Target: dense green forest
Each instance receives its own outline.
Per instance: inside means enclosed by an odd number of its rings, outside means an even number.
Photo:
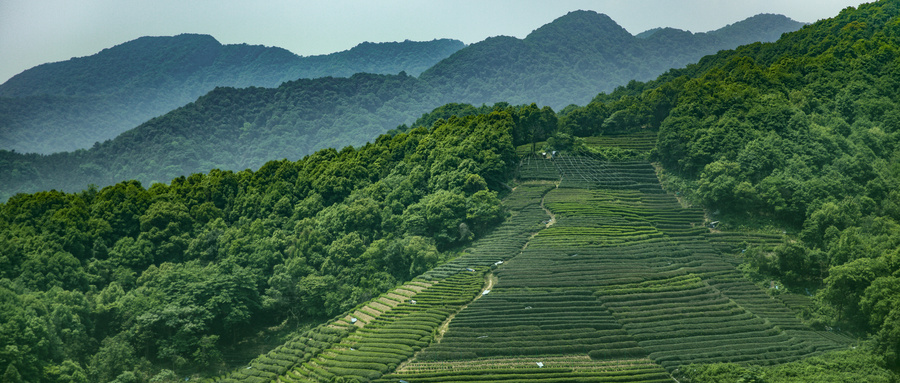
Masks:
[[[499,102],[548,104],[557,109],[574,102],[584,104],[600,91],[608,91],[633,79],[650,79],[669,68],[681,66],[721,49],[735,47],[742,43],[776,38],[781,32],[795,30],[801,25],[783,16],[760,15],[703,35],[669,29],[639,38],[631,35],[606,16],[592,12],[572,12],[538,29],[523,40],[510,37],[492,38],[462,49],[416,78],[406,73],[379,76],[362,74],[348,77],[290,81],[274,89],[252,88],[237,89],[219,88],[185,106],[147,122],[110,141],[95,144],[91,149],[47,155],[0,151],[0,201],[16,193],[49,190],[78,191],[90,184],[104,186],[127,179],[138,179],[145,185],[215,168],[226,170],[254,169],[274,158],[295,159],[322,148],[360,145],[401,124],[408,124],[423,114],[446,103],[492,104]],[[47,106],[47,111],[59,111],[60,105],[9,98],[8,113],[0,112],[0,122],[21,117],[14,105]],[[86,117],[93,108],[124,114],[126,109],[79,101],[71,110]],[[283,78],[279,71],[268,71],[286,56],[250,66],[256,75]],[[354,49],[353,61],[365,61],[357,56],[372,50],[388,51],[379,44],[363,44]],[[21,93],[29,77],[58,66],[49,65],[32,75],[30,70],[9,87]],[[239,47],[218,45],[211,37],[179,37],[222,49]],[[99,87],[98,94],[117,83],[111,80],[81,87]],[[180,61],[173,59],[165,67],[175,71],[181,61],[195,61],[192,55]],[[93,66],[84,65],[73,77],[87,76]],[[67,134],[53,135],[54,140],[72,142]],[[113,55],[109,53],[81,60],[90,62]],[[154,42],[139,40],[118,48],[123,48]],[[212,80],[201,71],[188,77]],[[149,96],[130,87],[122,92]],[[425,47],[447,45],[452,42],[436,41]],[[34,121],[47,121],[63,117],[43,116]],[[132,79],[128,81],[149,82],[157,77]],[[233,79],[236,86],[253,84]],[[41,129],[29,129],[27,134],[38,134]],[[55,87],[66,89],[61,78]],[[216,60],[209,70],[220,68]],[[270,56],[260,54],[258,62]],[[247,50],[264,48],[242,47]]]
[[[276,87],[285,81],[332,76],[349,77],[356,73],[393,74],[403,72],[416,76],[437,62],[465,46],[458,40],[443,39],[425,42],[362,43],[351,49],[326,55],[301,57],[281,48],[241,44],[224,46],[211,36],[184,34],[171,37],[144,37],[106,49],[94,55],[41,65],[22,72],[0,85],[0,148],[21,152],[52,153],[91,147],[95,142],[107,140],[148,120],[191,102],[217,87]]]
[[[538,128],[550,130],[556,118],[548,109],[499,107],[487,114],[437,121],[430,129],[420,128],[392,136],[382,135],[376,142],[358,148],[326,149],[297,161],[273,161],[254,172],[211,171],[144,188],[136,180],[71,194],[52,191],[14,197],[2,205],[0,224],[2,317],[0,357],[5,381],[141,381],[156,373],[155,365],[177,370],[214,371],[247,340],[268,326],[296,326],[334,316],[446,260],[457,248],[480,236],[506,217],[497,199],[516,162],[513,144],[525,143]]]
[[[771,251],[751,243],[738,244],[743,275],[770,287],[771,294],[811,295],[809,308],[799,314],[814,329],[855,335],[864,341],[855,349],[773,366],[722,363],[681,367],[678,371],[693,382],[742,381],[839,381],[864,367],[882,381],[895,378],[900,365],[900,114],[900,1],[886,0],[853,8],[786,35],[775,43],[749,45],[719,53],[645,83],[632,82],[583,106],[568,106],[557,113],[535,105],[482,107],[451,103],[362,147],[321,150],[298,161],[271,161],[256,171],[211,171],[144,188],[135,180],[69,194],[55,191],[15,195],[0,207],[0,333],[0,368],[8,381],[164,381],[178,374],[214,373],[234,350],[279,325],[291,328],[333,317],[457,255],[472,239],[482,238],[507,216],[498,199],[510,189],[519,157],[514,147],[564,150],[606,160],[628,156],[620,150],[586,145],[586,141],[634,131],[658,136],[650,157],[660,165],[662,184],[687,202],[703,207],[719,231],[776,232],[788,238]],[[245,105],[238,90],[218,89]],[[188,108],[205,108],[203,98]],[[628,292],[649,288],[636,284]]]

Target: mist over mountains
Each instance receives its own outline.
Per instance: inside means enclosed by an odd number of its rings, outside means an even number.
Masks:
[[[276,87],[284,82],[303,78],[348,77],[356,73],[395,74],[404,71],[412,75],[417,75],[437,62],[465,46],[461,41],[447,39],[419,42],[362,43],[351,49],[326,55],[301,57],[282,48],[243,44],[223,45],[209,35],[184,34],[170,37],[143,37],[104,50],[94,55],[40,65],[13,77],[0,86],[0,148],[26,152],[51,153],[91,147],[95,142],[107,140],[150,119],[193,101],[217,87]]]
[[[462,48],[459,41],[441,40],[425,43],[360,44],[354,50],[303,61],[282,49],[243,45],[223,46],[209,36],[185,35],[169,38],[142,38],[94,56],[36,67],[0,85],[0,123],[4,145],[11,141],[54,147],[53,142],[93,142],[93,132],[107,131],[98,121],[139,114],[134,110],[162,103],[155,95],[181,95],[168,103],[187,102],[199,88],[223,85],[243,86],[255,83],[279,83],[290,76],[325,74],[329,70],[338,75],[357,69],[412,69],[406,73],[381,75],[361,74],[345,78],[328,77],[285,82],[277,88],[219,88],[191,103],[146,122],[112,140],[95,144],[91,149],[45,155],[0,151],[2,199],[17,193],[51,189],[74,191],[92,184],[102,186],[134,178],[148,184],[214,168],[238,170],[257,167],[272,159],[301,157],[321,148],[362,144],[399,125],[412,123],[418,116],[448,102],[479,104],[535,102],[558,110],[571,103],[585,104],[600,92],[607,92],[632,80],[646,80],[718,50],[765,39],[799,28],[802,24],[779,15],[759,15],[709,33],[691,33],[668,28],[634,37],[604,14],[578,10],[561,17],[521,39],[499,36]],[[450,55],[413,78],[425,61],[412,61],[418,52],[431,52],[430,59]],[[140,57],[137,67],[127,57]],[[150,49],[161,44],[166,49]]]
[[[682,67],[706,55],[754,42],[773,42],[783,33],[799,29],[803,24],[781,15],[761,14],[707,33],[693,33],[671,28],[653,30],[633,36],[608,16],[589,11],[575,11],[537,29],[523,39],[502,36],[490,38],[462,49],[425,71],[419,78],[447,92],[454,93],[454,101],[476,104],[504,101],[512,104],[531,103],[550,106],[558,110],[570,104],[584,105],[600,92],[608,93],[632,80],[643,81],[652,79],[669,69]]]

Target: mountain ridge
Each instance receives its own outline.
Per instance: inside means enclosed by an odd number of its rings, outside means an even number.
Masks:
[[[0,171],[0,178],[6,186],[0,192],[4,199],[16,192],[50,189],[78,190],[91,183],[101,186],[124,179],[136,178],[148,183],[212,168],[227,169],[254,168],[273,158],[298,158],[317,149],[330,146],[360,145],[433,109],[450,102],[490,105],[497,102],[549,104],[555,97],[562,107],[581,97],[586,104],[602,89],[597,81],[606,81],[604,86],[624,85],[640,72],[651,73],[654,67],[661,72],[670,68],[671,59],[684,53],[675,45],[631,36],[607,16],[589,11],[580,11],[567,14],[536,30],[525,39],[503,36],[493,37],[458,50],[423,73],[418,78],[398,75],[355,76],[344,82],[326,78],[285,83],[273,92],[286,96],[270,100],[277,104],[267,107],[257,102],[274,91],[256,88],[246,88],[210,93],[202,104],[214,107],[198,108],[199,104],[187,105],[134,128],[142,133],[130,133],[80,152],[61,153],[49,156],[20,155],[9,152],[0,152],[3,161],[9,165]],[[602,39],[608,29],[616,39],[666,46],[650,50],[666,53],[665,57],[638,59],[649,50],[633,44],[623,54]],[[128,137],[159,135],[154,145],[146,146],[125,142]],[[593,55],[584,52],[577,38],[595,42],[589,49]],[[190,139],[172,133],[187,126],[193,131]],[[570,30],[569,25],[589,25],[588,32]],[[563,40],[557,45],[547,42],[551,36]],[[229,97],[253,101],[234,104]],[[569,30],[573,39],[559,37]],[[618,63],[634,63],[623,70]],[[702,53],[694,49],[691,53],[697,58]],[[183,162],[185,156],[198,158]],[[638,62],[649,67],[636,68]],[[167,129],[164,124],[179,125]],[[214,94],[223,100],[212,100]],[[310,108],[313,103],[322,107]]]
[[[693,33],[672,28],[662,28],[663,33],[655,33],[642,37],[632,35],[605,14],[589,11],[573,11],[555,19],[551,22],[534,30],[523,39],[513,37],[491,38],[461,49],[422,73],[419,78],[441,87],[441,92],[454,94],[453,101],[475,104],[490,104],[501,101],[517,104],[534,102],[560,109],[571,104],[585,105],[599,92],[610,92],[632,80],[649,81],[671,68],[678,68],[694,62],[701,57],[718,51],[757,41],[774,41],[784,32],[793,31],[804,25],[782,15],[760,14],[706,33]]]
[[[242,44],[223,45],[210,35],[182,34],[177,36],[143,37],[103,50],[97,54],[38,66],[17,75],[0,86],[0,146],[22,152],[50,153],[91,147],[94,143],[109,139],[148,120],[195,100],[218,86],[243,87],[258,86],[273,88],[284,82],[301,78],[333,77],[348,77],[358,72],[396,74],[402,71],[416,75],[435,62],[464,46],[461,41],[447,39],[433,40],[429,42],[362,43],[348,50],[326,55],[298,56],[282,48]]]

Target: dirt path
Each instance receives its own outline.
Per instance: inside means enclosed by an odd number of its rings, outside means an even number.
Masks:
[[[451,322],[455,317],[455,315],[465,309],[474,302],[484,296],[484,291],[492,290],[498,279],[492,272],[488,272],[485,276],[485,284],[479,293],[468,303],[454,313],[449,315],[447,319],[439,326],[434,338],[432,344],[440,343],[444,335],[448,330]],[[546,196],[546,192],[541,198],[540,208],[551,218],[544,227],[547,228],[556,223],[556,216],[548,209],[544,205],[544,201]],[[418,358],[419,356],[429,345],[415,353],[412,357],[402,362],[394,371],[397,372],[401,371],[410,363]],[[533,238],[539,233],[536,232],[531,235],[522,248],[519,253],[525,249]],[[559,188],[559,183],[556,183],[556,188]]]
[[[546,225],[545,228],[549,228],[551,226],[556,223],[556,217],[554,213],[545,207],[545,204],[544,204],[546,196],[546,192],[543,197],[542,195],[540,206],[543,211],[550,216],[550,219]],[[560,187],[557,183],[556,188]],[[534,237],[533,235],[529,240],[530,242],[530,239]],[[535,235],[537,234],[536,232]]]
[[[492,289],[497,279],[497,277],[492,273],[490,272],[485,275],[485,284],[483,288],[475,298],[467,304],[461,307],[457,312],[457,313],[461,311],[468,307],[468,305],[484,296],[484,292]],[[439,326],[437,335],[434,340],[435,343],[440,343],[441,339],[448,329],[450,324],[451,320],[455,317],[456,313],[453,313]]]
[[[548,228],[557,222],[555,214],[544,206],[544,202],[546,197],[546,192],[541,198],[540,207],[550,218],[545,225],[544,229]],[[536,236],[540,232],[536,232],[531,235],[523,246],[520,250],[520,253],[526,249],[530,243]],[[556,188],[558,189],[560,183],[556,183]]]
[[[424,348],[415,353],[412,357],[402,362],[395,370],[395,372],[402,371],[406,365],[417,359],[422,352],[433,344],[441,343],[440,342],[446,332],[448,331],[450,322],[454,319],[455,315],[468,307],[468,305],[484,296],[484,292],[492,289],[498,278],[493,273],[489,272],[485,276],[485,283],[483,287],[472,301],[463,306],[456,312],[449,315],[447,319],[438,327],[438,330],[432,343]]]

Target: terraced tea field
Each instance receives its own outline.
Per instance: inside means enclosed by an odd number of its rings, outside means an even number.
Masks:
[[[585,137],[584,140],[588,146],[597,147],[614,147],[627,150],[633,150],[642,153],[647,153],[656,147],[657,133],[650,131],[639,133]]]
[[[458,273],[436,282],[413,281],[367,303],[350,313],[298,336],[293,340],[252,361],[249,365],[226,376],[211,380],[219,382],[314,382],[319,381],[330,382],[337,378],[346,378],[364,381],[379,378],[385,373],[394,370],[401,363],[429,344],[438,328],[450,316],[475,297],[483,286],[486,268],[481,267],[474,271]]]
[[[567,356],[496,359],[485,359],[443,362],[414,362],[399,371],[376,381],[385,383],[402,381],[411,382],[661,382],[674,382],[669,374],[658,365],[645,358],[637,359],[622,359],[611,361],[600,361],[592,359],[586,355],[576,356]]]
[[[384,294],[329,322],[298,335],[294,339],[255,359],[245,367],[209,381],[214,382],[301,382],[370,381],[394,370],[438,336],[450,317],[471,301],[482,296],[479,292],[490,287],[489,269],[518,254],[534,233],[546,227],[548,223],[548,216],[541,206],[542,196],[555,186],[550,183],[535,183],[520,186],[504,202],[510,213],[508,219],[488,235],[481,239],[455,259],[428,272],[408,283]]]
[[[454,259],[332,321],[299,336],[219,381],[343,382],[670,382],[679,377],[679,367],[692,363],[733,362],[764,365],[790,362],[825,351],[846,348],[853,340],[833,333],[812,331],[797,318],[795,309],[808,303],[800,295],[777,299],[747,280],[737,269],[740,250],[748,246],[773,247],[784,240],[781,235],[711,232],[704,226],[704,213],[699,209],[683,207],[661,188],[650,163],[638,161],[607,163],[594,158],[557,155],[553,160],[529,157],[520,166],[520,184],[504,202],[511,215],[502,225]]]
[[[540,231],[519,254],[500,265],[494,271],[498,281],[489,295],[472,303],[456,314],[443,338],[418,354],[415,360],[378,381],[438,382],[461,381],[673,381],[682,365],[693,363],[732,362],[767,365],[793,361],[825,351],[845,348],[852,340],[835,334],[815,332],[805,326],[788,306],[745,279],[735,267],[739,262],[733,251],[748,244],[771,247],[784,239],[777,235],[709,233],[701,209],[682,208],[676,199],[661,189],[649,162],[604,163],[594,158],[558,155],[554,160],[534,158],[519,169],[523,179],[560,182],[543,196],[543,206],[556,217],[554,224]],[[616,366],[614,373],[603,366]]]

